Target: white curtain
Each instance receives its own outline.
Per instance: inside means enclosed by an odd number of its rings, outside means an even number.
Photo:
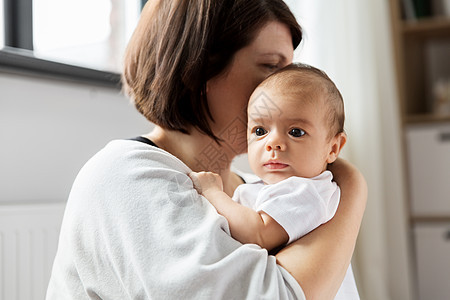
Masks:
[[[395,74],[388,1],[379,1],[341,0],[337,1],[315,0],[286,0],[306,33],[303,45],[296,52],[294,60],[311,64],[324,70],[337,85],[343,95],[346,108],[346,131],[349,138],[342,155],[356,165],[364,174],[369,186],[369,199],[352,264],[362,300],[412,299],[410,261],[405,201],[401,135],[395,80]]]

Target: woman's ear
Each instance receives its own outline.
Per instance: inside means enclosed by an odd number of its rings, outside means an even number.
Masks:
[[[330,144],[330,152],[328,153],[327,162],[329,164],[334,162],[337,158],[340,152],[345,144],[347,140],[347,136],[343,131],[332,138],[332,140]]]

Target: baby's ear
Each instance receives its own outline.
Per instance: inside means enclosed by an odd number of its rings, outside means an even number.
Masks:
[[[331,141],[330,146],[330,152],[328,153],[327,162],[329,164],[334,162],[337,158],[340,152],[345,144],[347,140],[347,135],[343,132],[341,132],[334,136]]]

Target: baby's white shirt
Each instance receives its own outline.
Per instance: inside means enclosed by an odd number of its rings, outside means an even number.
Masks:
[[[240,185],[235,191],[233,196],[233,200],[256,211],[263,211],[269,215],[283,227],[289,236],[288,244],[296,240],[332,218],[336,212],[340,199],[340,190],[337,184],[333,181],[333,174],[328,170],[313,178],[290,177],[278,183],[269,185],[264,184],[262,180],[252,183]],[[342,284],[334,300],[358,300],[360,299],[351,265],[350,264]]]
[[[269,215],[283,227],[289,236],[288,244],[294,241],[311,231],[320,225],[330,220],[334,215],[338,207],[340,196],[340,190],[337,184],[332,181],[334,175],[329,171],[325,171],[314,178],[291,177],[275,184],[268,185],[260,181],[250,184],[240,185],[236,190],[233,196],[233,200],[256,211],[263,211]]]

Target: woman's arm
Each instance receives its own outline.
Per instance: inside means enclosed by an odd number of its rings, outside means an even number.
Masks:
[[[201,194],[216,208],[217,212],[226,218],[229,224],[232,237],[242,243],[248,243],[257,244],[263,248],[270,250],[284,244],[288,241],[289,237],[287,233],[282,226],[277,223],[274,219],[264,212],[257,212],[250,208],[235,202],[222,190],[222,182],[219,175],[209,172],[202,172],[196,173],[194,172],[189,174],[197,191]]]
[[[361,173],[353,165],[339,158],[330,168],[341,189],[341,200],[335,216],[329,221],[280,251],[276,256],[278,263],[293,275],[302,288],[307,299],[334,299],[350,263],[363,215],[367,199],[367,185]]]

